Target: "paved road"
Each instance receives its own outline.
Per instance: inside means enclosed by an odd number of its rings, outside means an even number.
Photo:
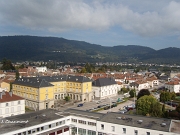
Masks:
[[[125,102],[120,104],[116,107],[112,108],[108,110],[106,110],[98,111],[101,113],[114,112],[118,112],[119,110],[120,109],[124,107],[125,106],[130,105],[134,103],[135,102],[129,100]]]
[[[76,106],[80,103],[77,103],[73,105],[65,105],[67,106],[57,108],[57,110],[62,111],[67,110],[65,109],[71,108],[81,110],[88,110],[93,108],[97,108],[97,106],[106,104],[110,104],[109,99],[104,99],[106,100],[101,100],[103,101],[99,104],[98,104],[95,102],[85,102],[82,107],[78,107]],[[98,111],[101,113],[106,113],[111,111],[112,112],[118,112],[120,108],[124,108],[123,107],[134,103],[135,102],[129,100],[125,102],[120,104],[116,107],[106,110]],[[113,100],[110,102],[115,101],[117,100]]]

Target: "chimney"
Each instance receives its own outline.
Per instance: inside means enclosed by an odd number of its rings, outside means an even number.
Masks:
[[[12,91],[10,91],[9,94],[12,98]]]
[[[2,99],[2,92],[0,92],[0,99]]]

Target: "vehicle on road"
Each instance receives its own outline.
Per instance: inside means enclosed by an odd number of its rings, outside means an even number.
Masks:
[[[104,106],[104,110],[106,110],[110,109],[110,106],[106,106],[105,108]]]
[[[121,110],[117,113],[119,113],[123,114],[127,112],[127,110],[125,109]]]
[[[78,104],[77,108],[78,107],[82,107],[84,105],[82,104]]]

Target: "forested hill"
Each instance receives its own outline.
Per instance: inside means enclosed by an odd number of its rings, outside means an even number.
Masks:
[[[63,38],[51,37],[24,36],[2,36],[0,39],[0,57],[1,59],[5,58],[9,59],[13,61],[24,61],[31,60],[35,61],[42,60],[46,61],[49,60],[53,60],[67,62],[67,61],[74,62],[143,62],[166,63],[180,63],[180,48],[167,48],[159,50],[155,50],[151,48],[142,46],[134,45],[130,45],[124,46],[122,45],[110,47],[101,46],[101,45],[92,44],[82,41],[68,40]]]

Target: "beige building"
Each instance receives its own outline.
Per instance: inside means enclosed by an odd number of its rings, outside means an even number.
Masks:
[[[92,85],[91,80],[85,77],[81,76],[69,76],[64,75],[60,76],[52,76],[32,77],[28,77],[20,78],[14,81],[13,84],[13,93],[26,99],[26,106],[34,108],[36,110],[40,110],[49,108],[53,108],[55,99],[56,100],[64,100],[65,97],[68,96],[73,100],[83,101],[83,102],[92,100]]]

